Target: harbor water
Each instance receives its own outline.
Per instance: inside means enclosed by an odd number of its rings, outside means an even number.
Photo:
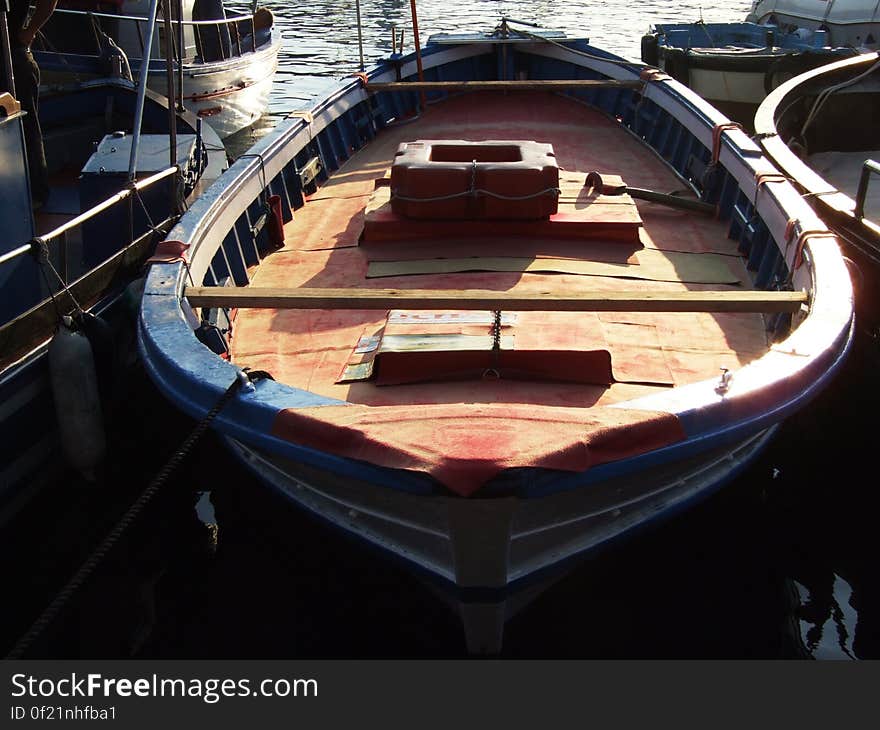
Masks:
[[[781,427],[771,447],[735,482],[703,504],[572,569],[508,622],[503,657],[636,658],[767,658],[866,659],[880,656],[878,587],[874,562],[878,549],[873,449],[880,394],[876,377],[877,343],[868,333],[860,332],[855,351],[833,386],[801,414]],[[314,521],[270,493],[231,458],[217,437],[208,433],[185,458],[161,492],[59,614],[29,643],[26,656],[60,658],[438,658],[466,656],[459,619],[432,588],[394,563]],[[97,487],[71,480],[49,489],[2,531],[4,601],[3,646],[9,650],[183,441],[193,425],[161,397],[138,368],[111,428],[112,456]],[[418,7],[422,43],[434,32],[493,28],[503,15],[591,38],[595,45],[637,60],[641,35],[655,22],[742,20],[749,0],[575,0],[571,1],[423,0]],[[293,4],[268,0],[285,38],[269,112],[255,127],[236,136],[231,145],[241,152],[279,121],[336,80],[360,69],[355,0]],[[405,51],[414,48],[407,0],[360,0],[364,64],[391,52],[392,27],[404,32]]]

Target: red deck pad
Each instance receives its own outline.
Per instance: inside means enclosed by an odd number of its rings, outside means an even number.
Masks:
[[[503,380],[529,380],[533,382],[562,382],[601,385],[624,382],[672,386],[674,382],[654,324],[650,321],[616,321],[611,317],[604,321],[594,313],[551,313],[520,312],[507,314],[512,318],[503,323],[501,349],[497,356],[492,354],[491,326],[442,321],[430,323],[415,322],[404,324],[388,322],[384,328],[361,335],[376,342],[376,347],[354,352],[337,383],[369,379],[378,386],[463,380],[480,383],[487,369],[496,369]],[[400,335],[425,337],[423,345],[397,350],[392,347],[383,349],[387,338]],[[444,349],[442,342],[432,347],[431,338],[463,336],[478,344],[473,349],[461,346]],[[364,368],[359,364],[370,363]]]
[[[274,436],[311,448],[389,468],[427,472],[457,495],[468,497],[503,470],[518,467],[534,467],[574,472],[584,471],[597,465],[631,457],[680,441],[686,436],[676,416],[671,414],[608,408],[587,409],[505,404],[478,405],[424,405],[409,408],[391,407],[337,406],[280,410],[271,429]]]
[[[558,205],[556,192],[559,186],[559,170],[551,144],[522,140],[511,141],[420,140],[400,144],[391,171],[391,187],[395,192],[391,202],[393,211],[407,218],[432,219],[541,219],[557,212]],[[486,190],[492,194],[466,194],[478,190]]]
[[[637,252],[645,247],[641,242],[628,244],[620,242],[589,241],[573,239],[559,241],[550,239],[526,238],[470,239],[441,241],[429,239],[401,242],[362,242],[359,248],[370,262],[405,260],[415,261],[442,258],[463,258],[476,255],[489,258],[498,257],[524,257],[583,260],[616,264],[638,264]]]
[[[614,380],[611,373],[611,356],[607,350],[588,351],[502,350],[495,354],[487,350],[436,352],[383,352],[377,359],[376,385],[382,386],[424,382],[441,382],[445,380],[479,380],[488,370],[495,370],[502,379],[610,385]]]
[[[384,241],[417,240],[427,238],[478,238],[493,236],[594,239],[638,243],[642,220],[632,199],[627,195],[613,196],[595,195],[576,183],[571,189],[564,187],[558,206],[558,212],[542,220],[472,220],[449,218],[433,220],[414,220],[392,211],[390,187],[380,186],[376,188],[366,208],[362,240],[374,242]]]

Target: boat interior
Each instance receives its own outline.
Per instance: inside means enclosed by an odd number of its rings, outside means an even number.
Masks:
[[[365,289],[376,288],[446,290],[466,299],[468,290],[492,290],[505,293],[664,292],[753,289],[753,276],[725,224],[712,215],[702,215],[585,184],[591,171],[620,185],[693,197],[693,192],[675,171],[614,119],[570,98],[547,92],[478,92],[453,96],[429,107],[421,117],[388,127],[368,146],[352,155],[321,188],[314,189],[284,228],[284,244],[249,272],[250,283],[256,287]],[[389,413],[387,422],[375,425],[386,445],[410,427],[390,414],[431,408],[467,426],[468,410],[444,414],[443,405],[465,404],[515,410],[522,417],[536,409],[565,409],[578,414],[576,430],[621,425],[622,412],[604,408],[620,401],[721,375],[723,369],[736,369],[766,353],[771,344],[766,317],[760,313],[631,311],[591,312],[472,311],[239,309],[234,315],[229,358],[242,367],[269,372],[278,382],[365,408],[373,416]],[[551,144],[559,170],[558,211],[543,221],[411,219],[392,210],[390,169],[400,145],[418,140],[526,140]],[[560,449],[572,426],[557,414],[545,427],[559,430]],[[467,160],[472,151],[447,143],[445,158]],[[333,408],[322,407],[320,419],[333,418]],[[500,206],[512,212],[524,203],[517,202]],[[340,418],[349,418],[357,409],[345,408]]]

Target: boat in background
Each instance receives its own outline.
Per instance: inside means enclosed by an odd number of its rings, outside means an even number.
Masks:
[[[754,0],[745,20],[766,25],[775,25],[783,32],[807,36],[817,30],[827,33],[829,45],[853,47],[865,51],[876,50],[880,37],[880,5],[874,0]]]
[[[149,268],[137,332],[143,362],[158,388],[182,411],[215,427],[241,462],[296,506],[401,561],[436,586],[459,611],[471,652],[498,652],[506,620],[577,560],[677,513],[728,483],[769,444],[781,420],[797,413],[831,381],[849,350],[853,319],[851,282],[836,239],[751,139],[699,96],[662,73],[559,33],[514,30],[504,21],[491,33],[439,34],[413,54],[383,61],[282,121],[187,211],[162,245],[168,259]],[[283,232],[251,224],[275,196],[283,210]],[[224,339],[205,345],[203,321],[222,318]]]
[[[875,114],[880,105],[880,56],[873,52],[822,67],[796,77],[772,93],[760,107],[755,119],[755,129],[763,149],[783,173],[794,183],[824,222],[839,236],[852,263],[860,327],[875,339],[880,331],[880,182],[875,178],[880,172],[880,137]]]
[[[786,80],[805,71],[836,60],[857,55],[858,51],[846,44],[832,41],[827,30],[817,29],[809,31],[787,29],[768,23],[739,22],[735,23],[707,23],[700,22],[657,24],[642,38],[641,51],[642,60],[661,69],[692,89],[718,109],[746,127],[751,128],[755,112],[767,94]]]
[[[150,0],[62,0],[34,43],[34,53],[45,84],[100,77],[129,70],[137,77],[145,53],[149,53],[150,89],[168,96],[168,78],[165,60],[165,50],[171,49],[174,65],[175,98],[182,96],[184,108],[209,123],[222,139],[250,126],[265,113],[281,46],[281,35],[268,8],[255,8],[251,14],[227,17],[222,0],[171,0],[173,18],[169,24],[159,22],[151,44],[147,31]],[[124,54],[120,69],[119,50]]]
[[[12,93],[0,94],[0,163],[3,191],[0,204],[4,226],[0,249],[0,420],[0,525],[13,517],[32,495],[64,473],[79,470],[93,478],[100,467],[105,424],[110,423],[123,373],[136,355],[132,330],[140,291],[134,283],[143,277],[144,264],[177,217],[226,168],[226,155],[219,137],[190,112],[176,113],[166,98],[119,78],[93,80],[42,91],[40,98],[40,117],[49,172],[50,195],[35,213],[32,208],[22,120],[25,113]],[[55,342],[56,365],[68,358],[62,367],[49,366]]]

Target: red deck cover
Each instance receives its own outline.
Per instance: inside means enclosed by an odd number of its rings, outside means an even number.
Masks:
[[[516,404],[452,405],[420,405],[405,409],[399,407],[331,406],[282,410],[277,414],[272,431],[273,435],[304,446],[383,467],[427,472],[459,496],[470,496],[502,470],[518,467],[533,467],[578,472],[603,463],[627,458],[683,440],[685,433],[675,414],[607,408],[567,408]]]

